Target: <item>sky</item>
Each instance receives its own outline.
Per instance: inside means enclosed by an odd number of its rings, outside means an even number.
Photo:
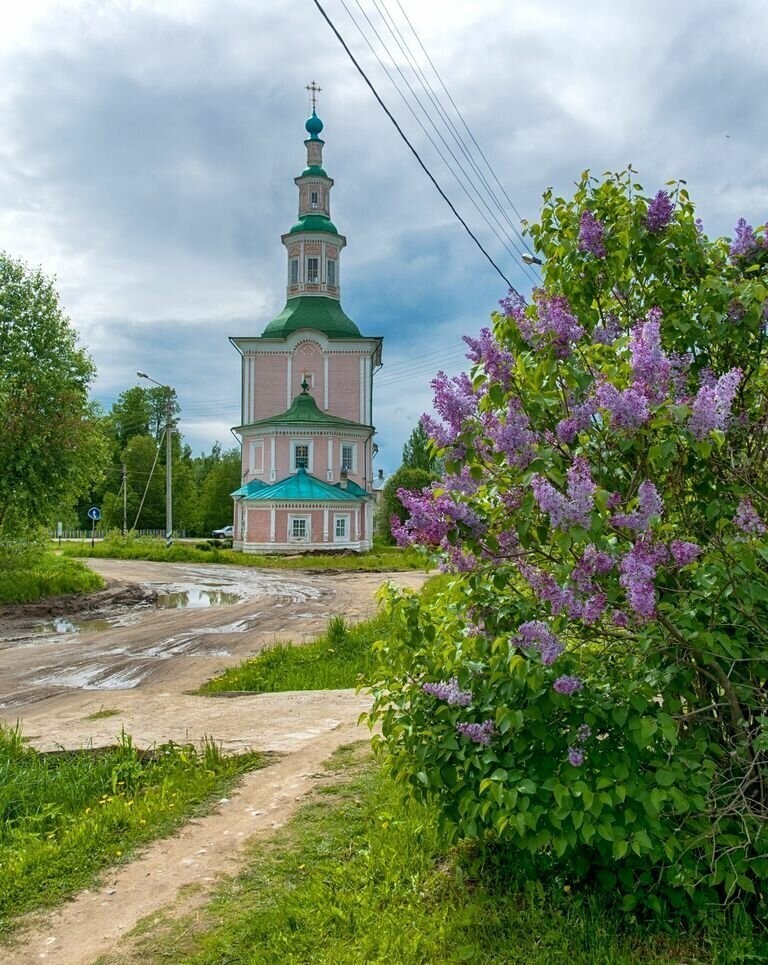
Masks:
[[[304,124],[309,109],[305,85],[314,79],[322,88],[317,112],[324,122],[324,166],[333,179],[332,219],[347,239],[342,272],[342,304],[364,334],[384,336],[383,365],[375,380],[376,467],[391,473],[399,464],[403,443],[431,400],[430,380],[439,368],[453,375],[464,367],[461,337],[483,328],[507,288],[435,191],[310,0],[0,0],[0,249],[54,274],[64,307],[98,368],[92,394],[106,408],[144,372],[176,389],[181,407],[180,431],[195,453],[237,445],[229,429],[239,423],[239,357],[227,336],[258,335],[285,304],[285,253],[279,238],[295,221],[298,194],[292,180],[305,167]],[[547,186],[567,195],[582,170],[619,170],[631,161],[650,195],[671,178],[684,177],[709,235],[730,234],[738,216],[758,225],[768,219],[768,4],[763,0],[645,0],[434,2],[430,0],[322,0],[324,7],[438,181],[511,282],[527,294],[533,281],[502,231],[502,245],[453,178],[456,166],[405,85],[398,67],[422,98],[436,127],[469,167],[382,18],[390,15],[455,125],[471,143],[426,58],[427,53],[495,173],[477,161],[503,205],[492,211],[520,248],[509,224],[536,217]],[[440,149],[434,148],[375,57],[379,55]]]

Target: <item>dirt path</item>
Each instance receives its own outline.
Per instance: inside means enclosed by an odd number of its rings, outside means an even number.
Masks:
[[[40,614],[0,617],[0,715],[11,723],[20,720],[25,734],[39,749],[109,744],[123,726],[138,745],[212,738],[233,752],[249,748],[283,753],[280,761],[250,775],[219,812],[189,824],[175,837],[155,842],[139,859],[105,874],[100,888],[82,893],[50,915],[32,915],[21,943],[15,949],[0,948],[0,959],[9,965],[43,962],[78,965],[114,950],[116,944],[141,918],[173,902],[182,885],[210,886],[218,874],[236,872],[241,849],[248,837],[283,825],[313,782],[313,775],[337,747],[368,736],[355,722],[369,701],[351,691],[301,692],[204,699],[188,693],[208,678],[281,638],[301,642],[325,630],[329,616],[339,613],[354,621],[375,612],[375,592],[388,578],[397,585],[418,588],[426,578],[423,573],[314,575],[249,569],[99,560],[92,563],[121,599],[126,585],[139,584],[152,591],[231,593],[240,597],[236,604],[198,609],[125,608],[98,614],[97,622],[74,633],[36,632]],[[107,719],[85,719],[103,707],[118,711]]]

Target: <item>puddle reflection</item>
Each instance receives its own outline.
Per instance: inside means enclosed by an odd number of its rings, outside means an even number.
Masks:
[[[161,608],[202,608],[234,604],[239,602],[243,599],[241,595],[235,592],[216,589],[204,589],[193,588],[183,590],[157,594],[156,607]]]

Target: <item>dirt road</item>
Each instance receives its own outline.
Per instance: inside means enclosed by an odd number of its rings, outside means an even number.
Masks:
[[[290,750],[356,716],[365,701],[349,692],[263,695],[233,699],[195,697],[189,693],[207,679],[280,639],[302,642],[324,630],[331,615],[340,614],[354,621],[374,612],[376,590],[387,579],[400,586],[420,587],[425,577],[420,573],[374,574],[361,573],[307,574],[249,568],[104,560],[88,562],[113,585],[138,584],[174,602],[238,598],[238,602],[205,607],[187,606],[164,609],[146,605],[59,616],[56,623],[27,615],[0,617],[0,716],[10,723],[20,719],[25,733],[39,749],[111,743],[123,725],[140,746],[168,740],[183,741],[212,737],[228,749]],[[100,709],[117,710],[116,716],[90,721],[84,719]],[[81,617],[85,623],[76,633],[69,629]]]
[[[0,949],[0,959],[8,965],[42,962],[59,965],[84,965],[119,948],[120,940],[140,919],[176,901],[181,886],[202,886],[198,901],[220,874],[236,872],[245,841],[282,825],[315,781],[323,761],[339,746],[368,736],[355,722],[369,701],[351,691],[302,692],[205,699],[188,693],[213,675],[281,638],[301,642],[323,631],[334,613],[354,621],[375,612],[375,590],[388,579],[400,586],[419,587],[426,577],[422,573],[314,575],[225,567],[98,560],[90,564],[110,582],[110,593],[136,601],[159,594],[175,601],[238,599],[225,605],[163,609],[148,605],[114,606],[97,613],[58,613],[58,625],[36,613],[5,614],[0,620],[0,714],[10,723],[21,720],[25,735],[40,749],[109,744],[123,726],[138,745],[212,737],[230,751],[251,748],[282,753],[282,759],[249,776],[216,813],[188,824],[176,837],[155,842],[140,858],[105,874],[99,887],[81,893],[50,915],[32,915],[17,947]],[[89,722],[86,717],[102,708],[117,709],[117,715]],[[87,622],[76,633],[72,628],[81,617]],[[148,591],[125,593],[123,585]]]

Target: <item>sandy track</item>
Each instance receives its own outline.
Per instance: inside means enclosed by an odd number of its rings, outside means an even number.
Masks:
[[[202,610],[141,610],[126,614],[127,624],[57,638],[29,635],[29,619],[0,619],[0,714],[11,723],[18,719],[33,744],[42,749],[111,744],[122,726],[139,746],[214,738],[227,750],[256,749],[284,754],[278,762],[250,774],[219,812],[186,825],[177,836],[158,841],[133,862],[105,874],[100,888],[83,892],[49,916],[32,915],[19,945],[0,949],[0,961],[13,965],[41,962],[78,965],[114,950],[117,943],[141,918],[173,902],[181,886],[195,884],[208,888],[219,874],[236,872],[243,844],[256,833],[267,833],[285,822],[312,783],[319,766],[338,746],[367,737],[367,730],[356,726],[358,715],[369,706],[366,697],[347,690],[201,698],[188,693],[211,676],[282,638],[302,642],[325,629],[329,616],[338,613],[353,621],[374,613],[376,589],[388,579],[397,585],[418,588],[426,578],[423,573],[314,575],[273,571],[99,560],[92,567],[113,582],[169,585],[230,584],[246,597],[241,603]],[[118,709],[118,715],[91,722],[84,718],[103,707]]]

